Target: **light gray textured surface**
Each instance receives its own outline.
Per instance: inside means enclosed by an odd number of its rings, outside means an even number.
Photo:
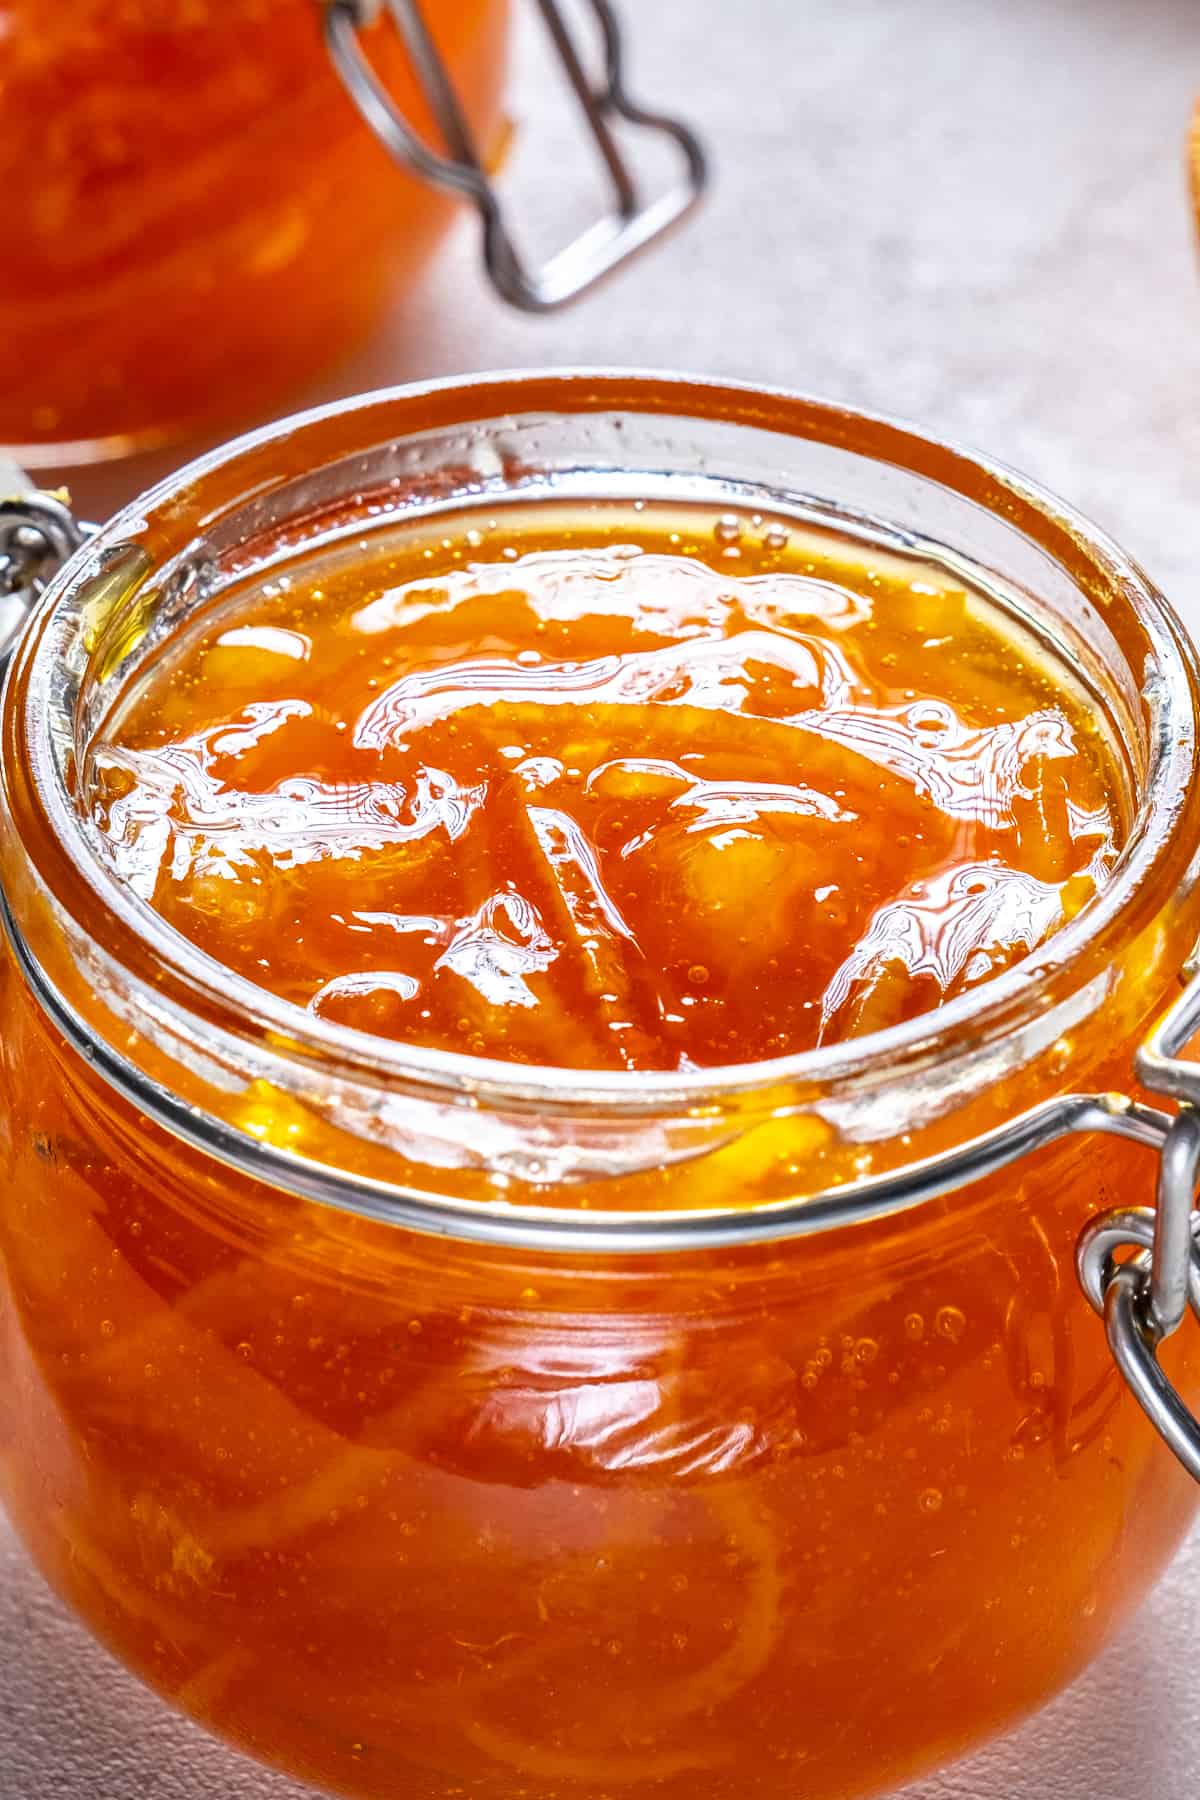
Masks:
[[[638,85],[654,96],[678,94],[705,123],[720,161],[718,186],[702,220],[615,285],[564,317],[535,323],[506,314],[481,289],[469,232],[454,243],[393,334],[338,378],[343,388],[478,367],[609,362],[694,369],[783,383],[901,414],[986,449],[1060,490],[1132,548],[1200,631],[1200,299],[1183,169],[1183,143],[1193,92],[1200,92],[1200,3],[1189,0],[677,0],[636,7]],[[166,1714],[66,1621],[7,1538],[0,1537],[0,1800],[297,1800],[300,1791],[260,1773]],[[1200,1533],[1132,1628],[1072,1691],[1013,1737],[906,1800],[1188,1800],[1200,1787]],[[129,491],[129,471],[92,473],[75,483],[82,511],[100,512]],[[560,167],[554,144],[534,150],[525,156],[531,174]]]

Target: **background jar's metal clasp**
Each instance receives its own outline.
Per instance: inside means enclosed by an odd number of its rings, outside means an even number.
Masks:
[[[0,456],[0,672],[4,669],[33,603],[49,579],[85,540],[88,532],[73,516],[65,497],[35,489],[18,465]]]
[[[1186,990],[1150,1035],[1136,1057],[1137,1076],[1146,1087],[1182,1103],[1175,1116],[1164,1115],[1155,1209],[1112,1210],[1088,1224],[1078,1247],[1078,1270],[1084,1290],[1104,1321],[1114,1360],[1149,1418],[1188,1471],[1200,1482],[1200,1425],[1159,1364],[1159,1347],[1183,1323],[1189,1308],[1200,1324],[1200,1213],[1194,1209],[1200,1166],[1200,1063],[1182,1054],[1200,1028],[1200,973],[1193,958]]]
[[[631,96],[625,83],[622,29],[610,0],[585,0],[599,25],[604,55],[603,76],[596,82],[589,76],[575,35],[566,22],[560,0],[535,0],[608,173],[614,193],[613,208],[537,271],[527,269],[515,246],[500,199],[480,157],[456,90],[430,31],[420,0],[323,0],[327,44],[337,72],[366,120],[396,160],[424,179],[473,202],[482,220],[485,267],[500,296],[521,310],[542,314],[574,300],[682,219],[698,201],[707,182],[707,159],[697,135],[680,120],[642,107]],[[368,59],[359,34],[386,10],[401,36],[444,141],[446,154],[431,150],[400,111]],[[674,141],[684,165],[678,180],[663,193],[645,201],[612,128],[615,119]]]

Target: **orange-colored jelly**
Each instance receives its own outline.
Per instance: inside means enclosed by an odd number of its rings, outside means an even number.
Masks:
[[[452,211],[450,201],[398,171],[341,88],[322,41],[320,0],[0,0],[0,190],[5,196],[7,252],[0,262],[0,445],[17,446],[32,465],[117,453],[223,420],[247,419],[343,355],[425,264]],[[424,9],[470,120],[488,153],[500,143],[499,107],[506,60],[508,0],[436,0]],[[398,35],[385,22],[363,34],[369,54],[397,104],[432,144],[439,140]]]
[[[127,1663],[192,1716],[303,1780],[366,1800],[841,1800],[898,1786],[1037,1706],[1093,1656],[1182,1536],[1196,1496],[1121,1382],[1073,1272],[1078,1232],[1099,1209],[1151,1199],[1153,1159],[1121,1139],[1067,1139],[919,1208],[802,1237],[641,1257],[448,1240],[296,1197],[169,1134],[62,1043],[7,955],[0,963],[0,1478],[11,1516],[57,1589]],[[425,1045],[613,1070],[671,1070],[834,1041],[955,997],[1025,954],[1094,893],[1128,832],[1130,777],[1100,713],[1012,619],[934,566],[791,524],[645,506],[466,513],[354,542],[233,596],[145,674],[80,773],[108,855],[135,890],[226,967],[330,1019]],[[276,1150],[345,1168],[361,1135],[400,1188],[565,1209],[736,1207],[818,1191],[827,1144],[838,1181],[894,1165],[963,1126],[968,1100],[942,1122],[879,1085],[865,1111],[801,1106],[784,1090],[667,1119],[657,1166],[653,1120],[616,1118],[646,1169],[613,1179],[587,1160],[606,1102],[555,1120],[484,1087],[472,1094],[325,1084],[322,1061],[276,1062],[248,1027],[244,1072],[216,1065],[95,979],[106,1039]],[[1194,914],[1167,901],[1114,962],[1106,1035],[1055,1021],[1032,1066],[993,1060],[979,1079],[996,1116],[1012,1116],[1059,1086],[1117,1088],[1195,933]],[[1180,1332],[1165,1354],[1189,1401],[1200,1383],[1196,1335]],[[5,804],[28,808],[11,758]]]
[[[596,506],[443,520],[436,539],[412,534],[242,595],[176,650],[111,729],[93,764],[93,802],[120,872],[141,895],[221,963],[332,1021],[416,1043],[533,1063],[632,1070],[682,1069],[769,1058],[892,1024],[960,995],[1028,953],[1104,884],[1125,830],[1126,776],[1100,715],[981,599],[916,557],[870,552],[779,521]]]

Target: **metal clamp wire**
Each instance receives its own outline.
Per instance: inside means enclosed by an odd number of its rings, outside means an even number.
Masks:
[[[1173,1121],[1162,1144],[1156,1207],[1112,1211],[1091,1222],[1081,1237],[1076,1260],[1080,1281],[1093,1307],[1102,1314],[1113,1358],[1147,1417],[1189,1472],[1200,1482],[1200,1425],[1159,1364],[1158,1347],[1180,1326],[1189,1308],[1200,1323],[1200,1214],[1193,1210],[1200,1155],[1200,1115],[1186,1105]],[[1190,991],[1179,1009],[1189,1011],[1194,997]],[[1119,1252],[1135,1250],[1127,1260],[1117,1261]]]
[[[1146,1295],[1148,1317],[1160,1339],[1171,1335],[1184,1320],[1196,1271],[1193,1234],[1193,1205],[1200,1162],[1200,1115],[1189,1106],[1183,1108],[1171,1127],[1161,1151],[1149,1284]]]
[[[85,541],[91,530],[75,519],[65,499],[33,489],[22,471],[14,464],[0,458],[0,675],[28,617],[33,604],[49,579]]]
[[[395,160],[422,178],[473,202],[482,220],[485,267],[495,288],[509,303],[526,312],[544,313],[573,301],[677,223],[696,205],[707,183],[707,160],[700,139],[682,120],[640,106],[629,93],[624,74],[622,29],[611,0],[588,0],[603,39],[604,74],[593,84],[557,0],[536,1],[609,176],[614,195],[614,208],[537,270],[529,271],[515,247],[499,197],[480,156],[468,122],[418,0],[325,0],[324,24],[327,47],[339,77],[365,119]],[[449,154],[432,150],[403,115],[367,57],[359,34],[386,9],[404,42]],[[637,183],[610,125],[618,117],[634,128],[671,139],[683,157],[683,174],[664,194],[642,203]]]
[[[1147,1271],[1134,1261],[1121,1264],[1114,1270],[1105,1295],[1104,1315],[1107,1335],[1114,1360],[1148,1418],[1188,1472],[1200,1483],[1200,1425],[1158,1362],[1158,1338],[1148,1312]]]
[[[0,594],[7,595],[25,591],[62,565],[84,540],[85,534],[64,501],[48,493],[30,491],[0,499]]]

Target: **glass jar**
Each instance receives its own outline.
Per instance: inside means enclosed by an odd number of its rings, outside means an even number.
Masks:
[[[781,394],[656,377],[540,374],[402,390],[295,419],[196,463],[110,522],[51,585],[24,634],[5,690],[0,868],[8,949],[0,976],[0,1248],[3,1270],[0,1469],[11,1515],[49,1580],[101,1638],[173,1703],[266,1761],[346,1795],[636,1796],[834,1800],[895,1787],[1035,1708],[1091,1659],[1161,1570],[1194,1514],[1198,1492],[1123,1381],[1075,1273],[1076,1242],[1098,1213],[1083,1267],[1145,1406],[1200,1400],[1200,1332],[1167,1336],[1200,1286],[1191,1235],[1192,1119],[1111,1096],[1130,1087],[1137,1044],[1173,996],[1200,927],[1196,659],[1175,619],[1137,570],[1089,527],[1012,475],[896,425]],[[242,581],[444,510],[564,496],[696,500],[812,521],[958,569],[1066,655],[1124,739],[1140,793],[1132,834],[1107,891],[1021,965],[936,1012],[866,1038],[765,1064],[637,1077],[512,1066],[383,1042],[312,1017],[213,964],[116,883],[73,796],[103,718],[189,616]],[[1139,1066],[1183,1093],[1189,1011]]]
[[[568,302],[681,218],[697,200],[706,179],[703,150],[686,125],[640,106],[624,86],[622,32],[607,0],[590,0],[606,63],[594,77],[558,0],[539,0],[551,39],[613,184],[614,208],[537,272],[524,265],[489,174],[503,158],[510,132],[502,112],[510,37],[510,0],[121,0],[0,0],[5,128],[0,143],[10,254],[0,273],[0,332],[7,376],[0,398],[0,442],[29,467],[59,466],[124,455],[217,423],[250,418],[353,347],[425,266],[452,213],[451,195],[474,205],[482,220],[484,261],[493,286],[511,304],[538,313]],[[618,117],[631,129],[671,140],[684,173],[672,187],[644,195],[611,129]]]
[[[10,251],[0,275],[0,332],[7,374],[0,396],[0,439],[29,464],[57,464],[125,453],[219,420],[250,416],[350,348],[424,264],[451,214],[449,200],[396,170],[372,138],[328,63],[317,0],[0,0],[0,35],[5,57],[0,167]],[[509,18],[508,0],[439,0],[429,9],[432,27],[482,145],[499,151]],[[399,37],[382,22],[363,35],[382,78],[420,130],[432,131],[429,107]]]

